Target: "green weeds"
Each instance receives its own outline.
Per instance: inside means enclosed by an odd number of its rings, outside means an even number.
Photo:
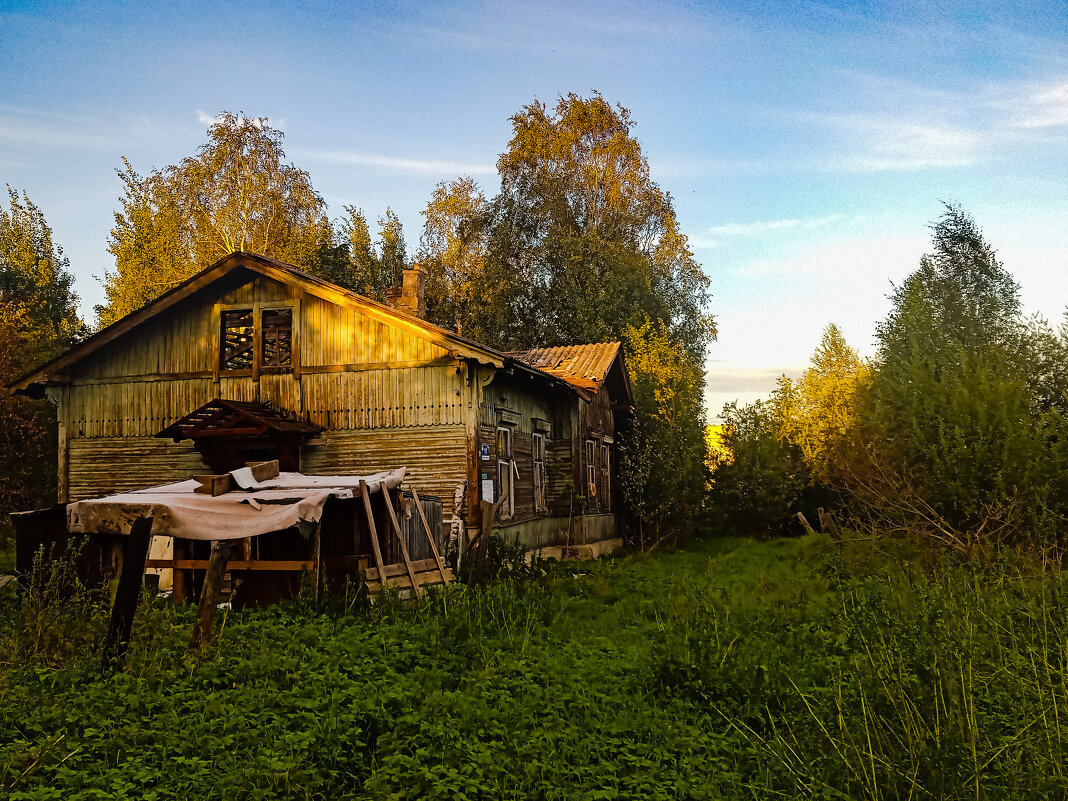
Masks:
[[[650,558],[543,565],[537,575],[433,592],[422,606],[288,603],[257,612],[229,613],[216,642],[200,655],[186,651],[191,612],[146,596],[140,610],[125,672],[100,678],[89,635],[44,662],[26,652],[0,664],[0,796],[16,799],[125,797],[258,799],[263,798],[1041,798],[1064,797],[1068,734],[1066,581],[1062,573],[1025,558],[1001,559],[977,569],[930,556],[905,543],[848,542],[841,550],[823,536],[763,543],[718,540]],[[10,637],[21,613],[9,604],[0,620],[0,636]]]

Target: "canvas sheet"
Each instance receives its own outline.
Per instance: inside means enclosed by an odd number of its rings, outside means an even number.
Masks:
[[[309,476],[298,473],[281,473],[278,477],[257,483],[246,469],[234,471],[235,481],[243,488],[214,497],[193,492],[200,485],[195,479],[93,499],[74,502],[67,505],[68,530],[73,533],[108,533],[129,535],[134,520],[142,516],[153,516],[152,534],[200,540],[225,540],[249,537],[296,526],[307,536],[321,518],[323,507],[329,497],[350,498],[357,494],[361,480],[366,482],[369,492],[397,488],[401,483],[407,470],[403,468],[366,476]]]

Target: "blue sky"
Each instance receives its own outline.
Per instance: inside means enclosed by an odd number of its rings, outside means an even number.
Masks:
[[[0,2],[0,181],[28,194],[43,210],[70,259],[86,312],[103,297],[98,280],[113,265],[105,247],[122,185],[116,175],[125,155],[140,173],[174,163],[204,143],[210,117],[225,109],[268,118],[286,133],[287,158],[306,170],[336,215],[346,203],[362,207],[373,220],[390,205],[404,221],[410,251],[417,245],[422,210],[436,182],[469,173],[491,195],[497,187],[494,163],[510,137],[509,117],[535,98],[550,104],[561,94],[598,92],[630,109],[654,179],[673,195],[681,226],[711,281],[720,334],[710,353],[707,398],[714,415],[725,401],[766,396],[779,374],[803,370],[828,323],[835,322],[862,354],[871,354],[874,325],[888,311],[887,293],[918,264],[943,201],[957,202],[973,215],[1019,282],[1026,309],[1059,320],[1068,302],[1068,7],[1063,3],[499,3],[16,3]]]

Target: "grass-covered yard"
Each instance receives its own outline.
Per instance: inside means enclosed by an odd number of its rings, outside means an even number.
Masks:
[[[68,609],[69,618],[49,623],[5,593],[0,610],[0,796],[10,798],[538,798],[1049,798],[1066,796],[1068,605],[1064,575],[1027,560],[1005,557],[980,569],[958,566],[899,543],[850,543],[842,551],[824,537],[768,541],[713,539],[656,556],[553,566],[543,575],[471,589],[457,586],[417,610],[386,603],[370,609],[301,604],[228,615],[216,644],[203,656],[187,652],[192,613],[153,600],[139,611],[126,672],[101,678],[96,648],[104,626],[103,609]]]

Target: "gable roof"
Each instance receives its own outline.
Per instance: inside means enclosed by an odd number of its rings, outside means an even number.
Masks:
[[[56,358],[25,375],[9,387],[17,393],[40,396],[45,383],[64,383],[67,368],[237,270],[244,269],[301,289],[307,293],[344,307],[355,309],[380,322],[406,331],[444,348],[457,357],[467,358],[499,368],[510,367],[568,388],[589,400],[590,390],[551,372],[537,368],[512,354],[503,353],[400,310],[385,305],[312,275],[283,262],[257,254],[237,251],[228,255],[137,310],[92,335]]]

